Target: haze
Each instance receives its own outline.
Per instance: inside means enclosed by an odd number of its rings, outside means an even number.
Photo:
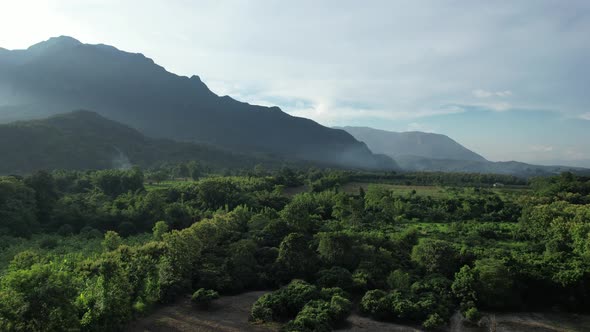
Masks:
[[[61,0],[57,1],[13,1],[0,3],[0,47],[17,50],[57,35],[71,35],[86,43],[105,43],[130,51],[144,53],[171,72],[189,76],[196,74],[218,94],[226,94],[251,103],[278,106],[291,114],[310,118],[328,126],[341,125],[368,126],[389,130],[419,130],[446,134],[491,160],[519,160],[528,162],[590,166],[590,94],[586,93],[590,82],[590,45],[586,42],[590,32],[590,3],[586,1],[525,1],[517,2],[423,1],[402,2],[398,1],[299,1],[295,2],[251,1],[86,1]]]

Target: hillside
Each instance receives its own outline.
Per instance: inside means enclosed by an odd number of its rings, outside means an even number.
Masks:
[[[528,177],[554,175],[564,172],[569,171],[579,174],[590,174],[590,170],[584,168],[564,166],[554,166],[536,165],[513,161],[500,162],[482,161],[474,161],[443,159],[424,158],[412,156],[400,156],[395,160],[402,169],[417,171],[440,172],[475,173],[482,173],[512,175],[523,177]]]
[[[330,163],[345,166],[369,168],[394,168],[395,164],[390,159],[375,155],[363,144],[344,131],[324,127],[312,120],[290,116],[276,107],[257,106],[237,101],[227,96],[220,97],[208,89],[198,76],[185,77],[172,74],[141,54],[126,53],[108,45],[87,45],[69,37],[58,37],[32,46],[25,50],[1,50],[0,55],[0,122],[37,118],[73,109],[88,109],[137,129],[147,136],[210,144],[238,151],[251,152],[267,152],[300,159]]]
[[[392,132],[365,127],[341,127],[360,141],[365,142],[374,153],[382,153],[393,158],[401,169],[412,171],[446,172],[485,173],[512,175],[523,177],[527,177],[556,174],[567,171],[573,171],[579,173],[588,174],[589,170],[577,167],[534,165],[516,161],[498,162],[489,161],[480,155],[466,148],[446,135],[420,132]]]
[[[254,156],[235,153],[208,146],[191,143],[181,143],[164,139],[152,139],[125,125],[107,119],[93,112],[85,111],[77,111],[53,116],[42,120],[23,121],[0,125],[0,154],[2,158],[0,165],[0,174],[22,174],[43,169],[99,169],[128,167],[133,164],[148,167],[163,162],[171,162],[197,160],[207,166],[219,168],[252,167],[259,163],[270,165],[279,165],[283,160],[263,155]]]
[[[373,152],[386,154],[394,158],[401,156],[412,156],[437,159],[463,160],[476,161],[485,161],[486,159],[480,155],[466,148],[452,139],[445,135],[415,131],[409,132],[394,132],[364,127],[342,127],[341,129],[345,130],[359,140],[366,143]]]

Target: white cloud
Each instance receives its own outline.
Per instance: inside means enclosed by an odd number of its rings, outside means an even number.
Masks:
[[[501,102],[497,103],[494,103],[486,104],[487,107],[492,110],[500,112],[506,111],[511,109],[512,107],[513,106],[509,103]]]
[[[512,92],[510,90],[500,91],[488,91],[481,89],[476,89],[478,90],[473,90],[472,93],[475,97],[479,98],[500,97],[507,97],[512,96]]]
[[[554,149],[554,147],[552,146],[541,145],[531,146],[531,150],[535,152],[552,152]]]
[[[480,98],[485,98],[493,96],[493,93],[491,92],[479,89],[477,90],[475,90],[472,92],[475,97]]]
[[[311,118],[323,124],[375,125],[403,130],[412,122],[424,123],[423,117],[481,110],[504,111],[527,109],[560,112],[568,118],[590,119],[590,113],[580,114],[590,102],[585,86],[590,85],[590,46],[579,42],[590,35],[590,20],[580,13],[589,13],[590,0],[572,0],[565,6],[556,5],[554,0],[507,2],[464,1],[459,9],[446,1],[424,0],[409,2],[382,0],[371,1],[370,6],[351,0],[300,0],[295,2],[231,0],[226,1],[96,0],[0,1],[0,48],[22,48],[56,35],[72,35],[84,42],[109,44],[131,52],[141,52],[169,70],[180,75],[198,75],[217,93],[229,95],[241,101],[266,105],[277,105],[290,114]],[[544,131],[543,135],[573,146],[583,140],[561,128],[559,132]],[[521,131],[514,130],[514,143],[521,150],[504,153],[519,159],[520,153],[539,141],[529,141]],[[461,132],[463,122],[444,124],[446,120],[440,116],[440,131],[452,133]],[[478,152],[488,155],[497,149],[498,143],[490,139],[490,145]],[[484,141],[476,133],[465,141]],[[554,154],[566,150],[555,145]],[[450,18],[444,24],[440,25],[440,17]]]

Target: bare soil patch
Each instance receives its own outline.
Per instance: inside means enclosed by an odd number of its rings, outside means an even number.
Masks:
[[[230,332],[264,332],[279,331],[279,325],[254,325],[247,321],[252,304],[266,291],[254,291],[232,296],[224,296],[214,302],[210,308],[206,310],[200,309],[192,304],[189,297],[183,298],[173,304],[159,308],[148,316],[131,323],[126,330],[132,332],[211,332],[215,331]],[[453,315],[450,326],[443,330],[453,332],[590,332],[590,316],[561,313],[488,313],[484,317],[481,326],[463,324],[460,314]],[[335,331],[368,332],[390,331],[395,332],[411,332],[424,331],[419,327],[378,321],[354,313],[348,316],[348,320]]]
[[[184,298],[171,305],[160,308],[148,316],[131,323],[128,327],[126,331],[135,332],[211,332],[215,331],[230,332],[238,332],[242,331],[261,332],[278,331],[277,326],[268,326],[254,325],[248,322],[248,317],[252,304],[262,295],[267,292],[261,291],[255,291],[233,296],[224,296],[214,302],[209,309],[205,310],[198,308],[192,304],[189,297]]]

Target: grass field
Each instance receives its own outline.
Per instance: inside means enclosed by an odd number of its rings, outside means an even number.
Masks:
[[[429,196],[435,197],[443,195],[446,195],[444,187],[434,186],[423,186],[403,185],[383,184],[379,184],[367,182],[349,182],[341,187],[341,190],[347,193],[352,194],[359,194],[359,188],[363,188],[363,190],[367,190],[369,186],[374,185],[380,186],[393,191],[397,194],[402,195],[408,194],[415,191],[416,195]]]

